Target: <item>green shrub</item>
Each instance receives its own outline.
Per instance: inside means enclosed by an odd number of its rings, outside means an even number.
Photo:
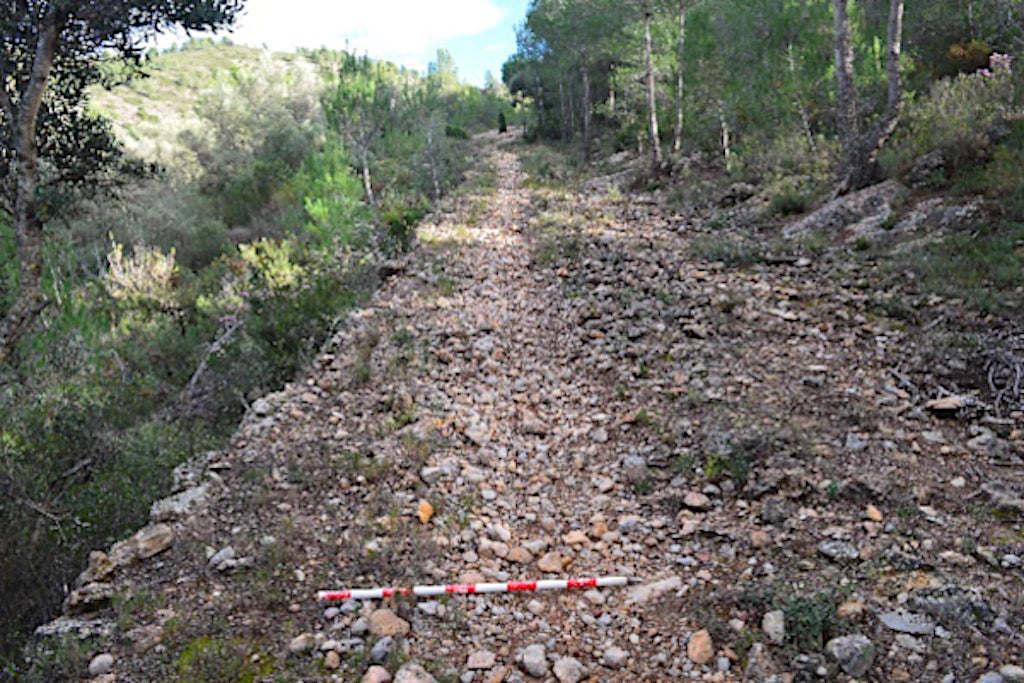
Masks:
[[[452,139],[459,140],[468,140],[470,136],[464,129],[458,126],[449,124],[445,126],[445,136]]]
[[[774,213],[786,216],[796,214],[804,213],[810,208],[812,200],[811,196],[806,192],[796,188],[787,188],[772,196],[771,199],[771,206]]]
[[[995,312],[1013,308],[1019,297],[1018,289],[1024,285],[1024,223],[1005,222],[1000,224],[984,226],[973,232],[957,232],[940,241],[916,250],[893,267],[914,272],[925,290],[951,297],[964,299],[967,303],[984,311]]]
[[[1000,136],[1000,130],[1012,116],[1015,110],[1013,75],[1001,70],[994,73],[986,71],[960,75],[935,82],[928,93],[910,100],[895,135],[879,159],[889,174],[904,175],[911,170],[918,159],[934,151],[940,154],[947,172],[967,167],[988,154],[994,138]]]

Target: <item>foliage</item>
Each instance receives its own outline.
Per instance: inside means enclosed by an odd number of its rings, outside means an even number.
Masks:
[[[390,65],[325,51],[268,58],[256,50],[197,42],[151,59],[152,79],[129,81],[98,97],[101,109],[119,117],[112,129],[126,138],[128,149],[172,161],[145,177],[111,174],[115,189],[108,197],[78,199],[61,222],[48,225],[42,285],[52,304],[0,374],[0,531],[7,551],[0,560],[0,587],[11,597],[0,615],[0,657],[18,673],[16,651],[26,631],[55,615],[66,585],[82,570],[89,550],[106,547],[144,523],[152,500],[168,493],[171,470],[185,459],[222,444],[251,400],[292,380],[333,332],[342,316],[376,284],[376,260],[386,251],[408,248],[431,201],[458,183],[466,163],[466,142],[445,136],[446,126],[471,132],[492,127],[499,111],[509,111],[498,95],[462,86],[445,70],[423,78]],[[369,147],[379,224],[367,200],[357,153],[347,144],[331,102],[356,96],[332,73],[341,64],[352,71],[353,87],[381,87],[379,135]],[[18,273],[12,227],[0,211],[0,303],[9,305]],[[221,646],[198,647],[177,672],[183,680],[248,672],[210,668]],[[139,117],[139,111],[159,113],[166,126],[153,126]],[[111,79],[128,73],[109,69]]]
[[[127,305],[140,308],[152,306],[163,309],[172,308],[174,297],[173,293],[174,281],[177,276],[177,268],[174,250],[167,255],[157,249],[136,245],[132,255],[126,258],[124,254],[124,246],[114,241],[112,250],[107,257],[107,267],[104,282],[107,293],[114,299],[123,302]]]
[[[912,272],[926,291],[964,300],[974,307],[990,312],[1013,310],[1020,304],[1018,289],[1024,285],[1024,255],[1020,246],[1024,237],[1024,223],[1009,222],[977,226],[975,230],[952,233],[940,241],[914,251],[898,265],[902,270]]]
[[[936,82],[927,93],[917,98],[910,105],[890,151],[883,161],[894,173],[908,173],[918,159],[929,153],[939,153],[948,172],[961,170],[985,155],[991,147],[993,139],[1002,133],[1002,129],[1017,109],[1013,76],[1008,62],[996,53],[991,57],[993,69],[985,69],[969,74],[962,74]]]

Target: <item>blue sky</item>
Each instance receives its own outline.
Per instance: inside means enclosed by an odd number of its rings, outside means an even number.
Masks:
[[[515,26],[524,20],[529,0],[366,0],[246,0],[244,13],[231,37],[237,43],[255,46],[266,46],[277,51],[291,51],[298,47],[348,48],[355,52],[389,60],[423,72],[439,48],[446,48],[453,54],[461,79],[482,87],[485,73],[489,70],[500,80],[500,66],[515,49]]]

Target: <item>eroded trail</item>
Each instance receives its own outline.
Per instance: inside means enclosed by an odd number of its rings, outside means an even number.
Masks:
[[[868,313],[870,297],[855,281],[798,263],[742,270],[690,258],[690,236],[650,207],[601,192],[564,193],[528,187],[513,147],[484,140],[479,176],[422,230],[417,251],[330,343],[305,381],[260,401],[227,452],[211,454],[180,479],[184,491],[204,480],[209,496],[162,516],[175,533],[170,550],[101,579],[123,596],[117,615],[104,614],[119,680],[387,680],[375,663],[400,680],[501,681],[768,680],[789,671],[798,680],[844,679],[869,671],[876,680],[953,680],[1012,663],[1021,649],[1020,493],[1022,476],[1013,451],[1021,437],[938,422],[920,410],[899,369],[910,355],[900,326]],[[620,574],[644,579],[641,588],[567,593],[472,596],[323,607],[312,600],[318,589],[506,580]],[[1003,510],[1002,517],[982,518],[964,497]],[[890,613],[904,614],[914,628],[885,625]],[[996,483],[1003,505],[979,490]]]

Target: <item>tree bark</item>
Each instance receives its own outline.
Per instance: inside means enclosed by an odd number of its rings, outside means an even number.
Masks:
[[[582,82],[583,134],[584,152],[584,161],[589,163],[591,156],[592,117],[591,104],[591,89],[589,67],[585,60],[581,70]]]
[[[673,137],[673,151],[680,152],[682,145],[684,114],[683,106],[684,100],[684,59],[686,8],[686,0],[680,0],[679,7],[679,27],[677,47],[676,110],[676,119]]]
[[[837,10],[844,0],[836,0],[837,15],[836,26],[837,73],[839,92],[839,106],[840,140],[843,148],[845,176],[841,182],[837,194],[858,190],[874,182],[878,178],[877,157],[881,149],[895,131],[903,108],[903,82],[900,67],[904,5],[904,0],[891,0],[887,25],[887,51],[886,55],[887,97],[886,110],[871,130],[862,135],[857,133],[856,95],[853,89],[853,57],[848,18],[844,17],[845,29],[845,44],[843,48],[849,56],[849,69],[845,76],[839,67],[840,23]],[[848,97],[850,102],[844,101],[844,87]],[[845,77],[851,79],[849,84],[844,86]],[[852,126],[845,119],[852,116]]]
[[[56,18],[50,14],[41,25],[29,82],[16,107],[13,173],[15,180],[15,197],[13,209],[13,224],[20,263],[17,299],[0,323],[0,366],[8,361],[18,343],[24,336],[47,304],[42,288],[44,224],[38,212],[37,195],[40,177],[36,134],[39,115],[45,90],[54,65],[59,33]]]
[[[649,113],[649,131],[652,148],[652,161],[656,167],[661,165],[662,159],[657,113],[656,90],[655,76],[653,64],[651,28],[652,14],[649,3],[645,1],[642,5],[642,9],[644,16],[644,34],[647,94]]]
[[[847,177],[851,176],[853,171],[859,164],[857,157],[858,139],[857,97],[855,83],[854,56],[847,5],[850,0],[834,0],[834,43],[837,86],[837,109],[836,118],[837,130],[842,152],[842,162],[843,174]]]

